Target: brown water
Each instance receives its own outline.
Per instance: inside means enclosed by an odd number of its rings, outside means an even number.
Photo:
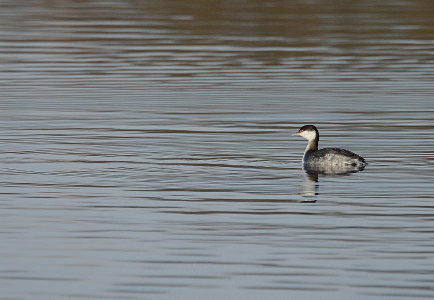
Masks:
[[[0,249],[0,299],[265,299],[410,299],[434,297],[434,192],[433,177],[434,117],[434,6],[432,1],[278,1],[6,1],[0,1],[0,140],[1,144]],[[317,183],[308,179],[300,165],[306,141],[292,135],[302,124],[316,123],[321,133],[321,145],[347,148],[364,156],[370,165],[362,172],[344,176],[319,176]]]

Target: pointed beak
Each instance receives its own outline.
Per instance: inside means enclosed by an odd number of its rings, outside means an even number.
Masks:
[[[292,134],[292,136],[296,136],[299,135],[299,132]]]

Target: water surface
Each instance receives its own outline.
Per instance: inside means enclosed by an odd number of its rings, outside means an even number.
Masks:
[[[307,299],[426,299],[434,297],[433,131],[433,7],[431,1],[321,1],[188,1],[63,1],[1,1],[0,6],[0,140],[1,144],[0,251],[0,299],[216,299],[261,299],[265,297]],[[302,124],[317,124],[321,134],[320,147],[345,147],[365,157],[369,164],[363,172],[342,176],[319,176],[317,182],[310,180],[300,167],[305,141],[292,135]]]

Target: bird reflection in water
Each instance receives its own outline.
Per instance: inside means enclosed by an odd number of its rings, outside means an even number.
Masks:
[[[324,177],[335,177],[344,176],[363,171],[366,166],[358,166],[348,165],[344,166],[340,165],[334,166],[326,166],[328,167],[320,166],[308,166],[310,167],[304,166],[303,169],[305,172],[305,178],[304,182],[300,185],[300,189],[299,194],[307,199],[301,202],[316,202],[315,198],[319,193],[319,175],[322,175]]]

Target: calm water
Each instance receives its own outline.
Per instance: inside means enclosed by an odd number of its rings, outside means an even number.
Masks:
[[[434,120],[434,6],[431,0],[401,1],[265,1],[7,1],[0,1],[0,173],[0,299],[265,299],[426,299],[434,297]],[[320,146],[340,146],[361,154],[371,164],[362,172],[344,176],[319,176],[318,182],[311,181],[300,168],[305,141],[292,135],[302,124],[316,123],[321,133]]]

